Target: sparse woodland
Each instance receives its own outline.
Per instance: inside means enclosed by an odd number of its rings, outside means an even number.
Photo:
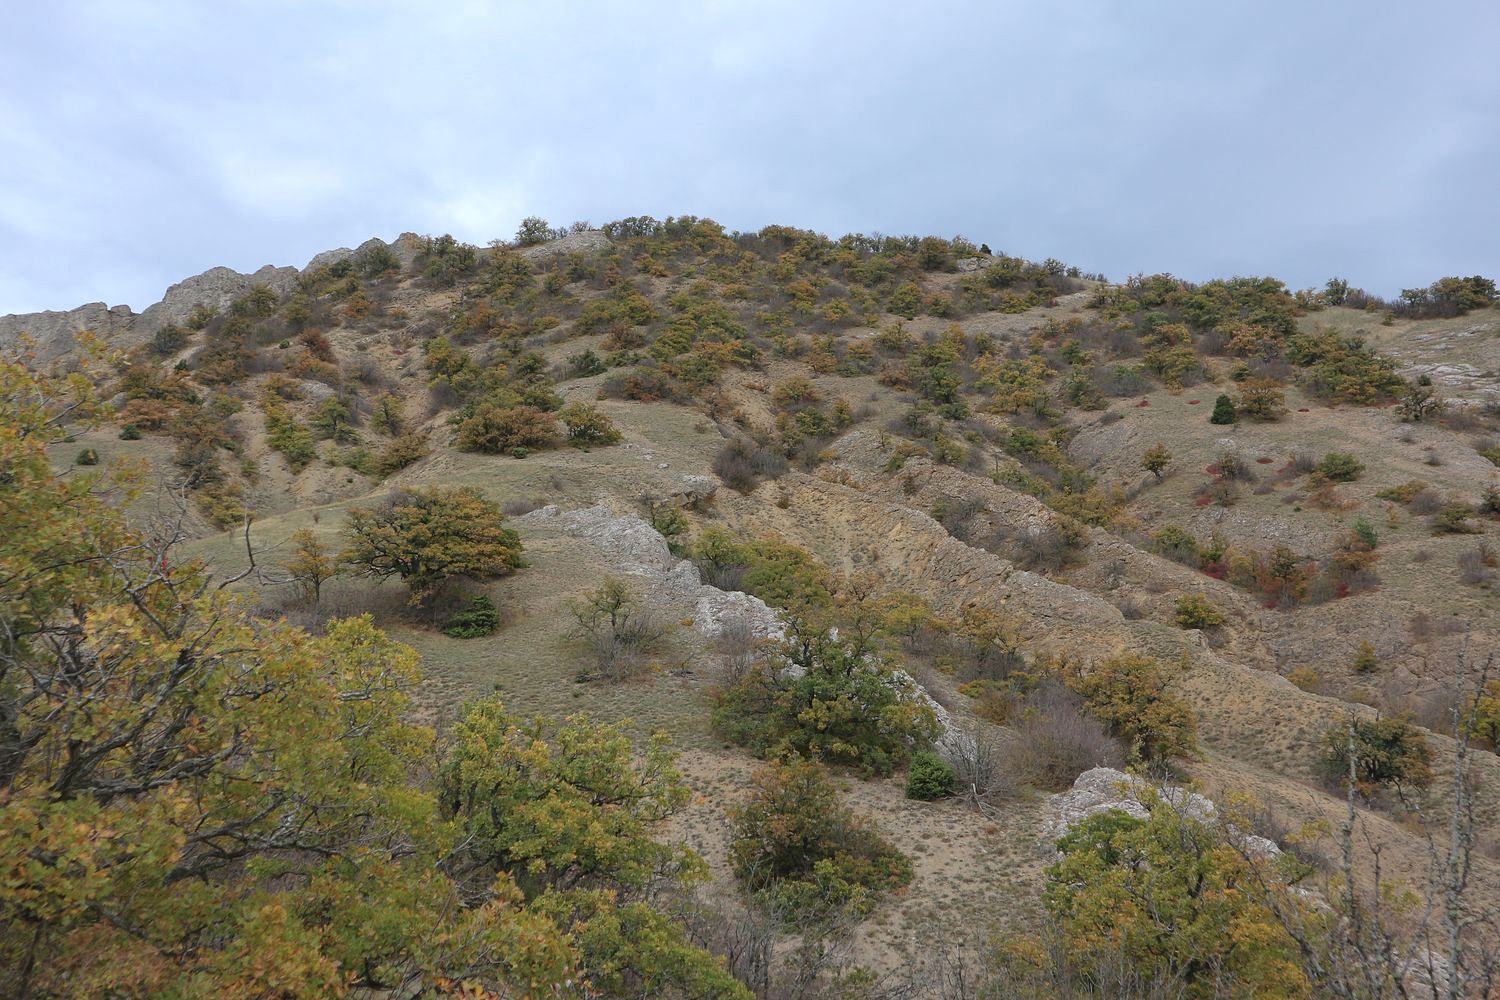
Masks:
[[[138,345],[81,340],[56,366],[10,346],[0,366],[0,995],[20,997],[349,997],[1166,998],[1500,997],[1500,312],[1492,279],[1448,276],[1386,302],[1338,279],[1300,292],[1264,276],[1192,283],[1157,274],[1114,283],[1066,264],[988,253],[962,237],[827,236],[783,226],[736,234],[705,218],[637,218],[557,229],[538,217],[486,248],[409,234],[167,320]],[[1117,800],[1081,804],[1068,789],[1095,767],[1121,771]]]

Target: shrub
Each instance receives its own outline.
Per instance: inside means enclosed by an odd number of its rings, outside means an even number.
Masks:
[[[1325,775],[1335,785],[1342,788],[1349,783],[1351,751],[1353,756],[1353,778],[1356,791],[1368,799],[1382,789],[1393,789],[1399,793],[1408,788],[1421,789],[1430,783],[1432,777],[1430,748],[1415,726],[1402,717],[1378,717],[1374,719],[1351,718],[1326,729],[1323,738],[1323,766]]]
[[[1015,725],[1015,736],[1007,755],[1018,779],[1045,791],[1061,791],[1069,788],[1080,774],[1094,767],[1123,767],[1126,755],[1100,720],[1084,712],[1077,694],[1054,679],[1047,679],[1031,694]]]
[[[1366,674],[1374,672],[1379,666],[1379,659],[1376,651],[1372,644],[1367,641],[1362,641],[1359,646],[1354,657],[1351,662],[1351,668],[1355,673]]]
[[[375,400],[370,417],[370,423],[376,430],[388,435],[395,435],[401,432],[403,424],[403,406],[399,397],[387,391]]]
[[[1216,399],[1214,407],[1209,419],[1210,423],[1220,425],[1231,425],[1237,423],[1237,413],[1233,402],[1230,396],[1226,394],[1220,394]]]
[[[1090,542],[1089,530],[1082,522],[1064,515],[1054,515],[1042,523],[1029,525],[1012,533],[997,532],[996,539],[1009,537],[1014,543],[1013,560],[1024,569],[1047,572],[1060,571],[1076,561],[1080,553]]]
[[[505,575],[524,566],[521,543],[515,532],[503,526],[503,516],[498,506],[470,488],[436,488],[392,493],[379,508],[351,508],[344,533],[348,545],[340,558],[358,573],[382,580],[397,576],[410,587],[412,603],[424,602],[445,581],[455,577],[477,579]]]
[[[174,353],[186,345],[189,333],[173,323],[167,323],[159,327],[148,342],[148,347],[151,352],[159,356],[164,357]]]
[[[853,766],[868,774],[888,775],[915,751],[925,749],[941,730],[937,718],[910,677],[893,669],[869,633],[853,630],[841,631],[799,615],[800,634],[792,636],[772,662],[750,670],[740,682],[719,692],[712,719],[716,732],[764,757],[789,752],[817,756],[829,762]]]
[[[616,429],[608,416],[591,405],[576,402],[563,406],[558,416],[565,426],[569,443],[586,451],[590,446],[602,446],[617,443],[622,439],[621,433]]]
[[[1257,421],[1267,422],[1277,420],[1287,412],[1282,388],[1272,379],[1251,378],[1241,383],[1239,398],[1235,403],[1237,411]]]
[[[1160,762],[1175,756],[1187,756],[1196,752],[1195,723],[1191,710],[1185,702],[1166,691],[1167,673],[1157,660],[1133,654],[1119,654],[1096,664],[1089,672],[1074,671],[1067,679],[1070,687],[1083,698],[1085,709],[1109,728],[1111,734],[1123,740],[1131,749],[1131,757],[1148,762]]]
[[[1490,582],[1495,576],[1491,571],[1500,563],[1493,548],[1487,542],[1481,541],[1475,546],[1460,553],[1456,560],[1460,573],[1460,581],[1466,585],[1477,586]]]
[[[910,861],[842,803],[823,768],[815,762],[795,758],[768,766],[756,775],[749,801],[731,810],[732,834],[729,856],[740,884],[770,904],[774,912],[796,916],[800,922],[820,923],[844,913],[867,914],[885,891],[907,884],[912,876]]]
[[[649,611],[641,607],[622,580],[611,577],[604,580],[601,586],[571,606],[570,611],[576,623],[571,634],[587,646],[595,662],[595,671],[585,671],[582,677],[600,676],[610,680],[619,680],[639,673],[646,666],[646,657],[658,647],[666,631]]]
[[[320,602],[322,585],[335,576],[338,570],[337,562],[329,548],[309,529],[300,529],[293,533],[289,540],[293,547],[291,558],[281,563],[282,568],[301,593],[303,599],[314,604]]]
[[[1469,520],[1474,511],[1472,506],[1463,500],[1451,497],[1433,515],[1431,529],[1433,534],[1471,534],[1480,533],[1483,529]]]
[[[453,237],[446,234],[435,238],[427,237],[415,259],[415,265],[430,283],[438,287],[452,287],[462,278],[472,273],[477,263],[477,247],[459,242]]]
[[[1350,453],[1330,452],[1316,465],[1316,471],[1331,481],[1338,482],[1350,482],[1359,479],[1365,471],[1365,466]]]
[[[267,444],[273,449],[282,453],[291,471],[297,474],[317,457],[316,443],[310,431],[296,417],[278,396],[268,393],[263,400],[267,432]]]
[[[139,440],[142,436],[141,431],[137,425],[133,424],[127,424],[120,430],[119,439],[129,441]]]
[[[907,798],[925,801],[931,801],[952,795],[955,779],[955,769],[939,755],[931,751],[920,751],[913,756],[909,770],[905,793]]]
[[[448,636],[461,639],[476,638],[494,633],[499,625],[499,614],[492,601],[487,595],[481,594],[471,600],[468,608],[453,615],[445,624],[443,630]]]
[[[1175,608],[1175,619],[1178,625],[1185,629],[1203,629],[1223,625],[1226,619],[1222,612],[1211,603],[1203,593],[1183,594],[1177,601]]]
[[[353,426],[353,415],[348,402],[337,396],[326,398],[318,407],[312,421],[312,427],[319,438],[332,440],[340,444],[349,444],[358,440],[358,436]]]
[[[427,440],[426,435],[416,431],[407,431],[400,434],[389,443],[375,463],[375,471],[382,477],[391,475],[418,461],[427,454]]]
[[[1152,544],[1155,551],[1164,557],[1185,565],[1197,567],[1200,556],[1200,546],[1196,539],[1180,526],[1168,524],[1151,535]]]
[[[83,466],[93,466],[99,464],[99,456],[96,449],[89,447],[80,450],[75,459],[75,464]]]
[[[1105,809],[1081,820],[1057,841],[1058,859],[1046,872],[1045,907],[1059,938],[1055,970],[1046,975],[1052,985],[1025,994],[1001,990],[994,995],[1044,997],[1195,998],[1227,997],[1302,998],[1314,995],[1298,965],[1299,947],[1264,900],[1273,877],[1234,847],[1218,825],[1193,816],[1147,788],[1138,794],[1149,814],[1143,821],[1119,809]],[[1036,947],[1029,958],[1016,956],[1021,968],[1050,961],[1046,949]]]
[[[1165,471],[1171,464],[1173,457],[1171,452],[1163,443],[1159,442],[1143,453],[1140,465],[1142,469],[1152,473],[1158,482],[1162,479]]]
[[[762,480],[778,478],[788,470],[789,465],[785,457],[745,437],[737,437],[726,443],[714,458],[712,469],[726,484],[741,493],[749,494]]]
[[[545,449],[557,444],[554,416],[533,406],[505,407],[493,402],[485,402],[478,405],[470,416],[459,422],[455,442],[461,450],[493,454],[512,452],[516,449]]]

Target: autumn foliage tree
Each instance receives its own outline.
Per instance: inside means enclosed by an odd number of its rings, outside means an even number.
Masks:
[[[467,799],[470,809],[443,807],[423,777],[438,769],[432,731],[410,723],[407,692],[417,679],[416,653],[379,632],[368,616],[331,622],[323,637],[251,616],[230,588],[176,550],[182,534],[174,522],[135,531],[101,496],[107,482],[95,473],[55,476],[45,449],[67,434],[67,421],[99,413],[86,368],[64,381],[36,377],[17,364],[0,360],[0,517],[10,530],[0,536],[0,994],[9,997],[275,997],[426,996],[440,987],[469,995],[749,997],[712,957],[688,944],[661,913],[619,891],[641,885],[645,873],[688,874],[696,862],[647,838],[648,826],[682,800],[669,757],[653,744],[642,765],[616,729],[575,721],[558,731],[555,756],[528,730],[514,743],[518,758],[500,757],[482,716],[458,739],[444,775],[462,776],[464,762],[482,758],[505,766],[511,783]],[[513,837],[496,840],[478,819],[500,806]],[[483,845],[489,871],[464,864]],[[631,789],[641,790],[636,807],[614,806]],[[562,883],[583,895],[558,896]]]
[[[500,507],[468,487],[427,489],[393,493],[380,508],[351,508],[345,531],[347,546],[341,558],[358,573],[381,580],[398,577],[409,586],[413,603],[425,602],[443,582],[455,577],[481,579],[505,575],[523,566],[521,542],[515,532],[504,527]]]
[[[1147,795],[1148,817],[1143,820],[1114,809],[1088,816],[1058,841],[1059,860],[1048,869],[1044,905],[1061,933],[1069,967],[1084,970],[1122,962],[1121,976],[1143,988],[1128,995],[1198,998],[1306,998],[1312,993],[1300,966],[1297,946],[1269,909],[1257,900],[1265,879],[1246,855],[1225,839],[1233,835],[1178,810],[1160,796]]]
[[[1131,654],[1120,654],[1099,662],[1087,671],[1075,670],[1066,677],[1068,685],[1083,698],[1086,710],[1105,724],[1113,735],[1125,741],[1135,757],[1148,762],[1160,762],[1172,757],[1191,755],[1196,750],[1195,721],[1190,708],[1183,700],[1167,691],[1168,672],[1160,662],[1148,657]]]
[[[338,564],[331,549],[320,540],[315,533],[307,529],[299,529],[289,538],[292,548],[291,557],[282,563],[282,567],[300,591],[304,599],[316,603],[321,599],[321,586],[338,573]]]

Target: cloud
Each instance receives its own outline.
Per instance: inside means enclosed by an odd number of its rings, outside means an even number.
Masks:
[[[1496,274],[1500,209],[1485,193],[1500,149],[1500,64],[1490,56],[1500,11],[1459,0],[1439,0],[1419,12],[1344,2],[1214,7],[1164,0],[1124,6],[1093,0],[1064,4],[785,2],[506,4],[303,3],[68,2],[14,11],[0,40],[0,135],[0,312],[70,307],[85,299],[149,304],[172,282],[216,264],[300,263],[321,249],[409,229],[481,241],[511,233],[522,215],[540,214],[558,223],[642,213],[709,215],[736,229],[781,222],[833,231],[960,232],[1029,257],[1055,256],[1115,276],[1161,269],[1199,280],[1223,273],[1274,273],[1301,287],[1336,273],[1384,294],[1452,272]]]

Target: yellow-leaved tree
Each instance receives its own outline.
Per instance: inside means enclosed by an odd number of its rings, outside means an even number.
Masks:
[[[252,616],[235,593],[197,562],[179,557],[175,525],[137,530],[105,498],[106,476],[55,472],[47,454],[75,422],[101,415],[88,366],[64,379],[36,375],[16,359],[0,360],[0,621],[0,996],[335,997],[373,989],[408,995],[467,989],[466,995],[598,996],[595,984],[653,982],[662,996],[745,996],[714,958],[688,945],[672,923],[627,909],[645,902],[581,878],[576,888],[597,893],[563,900],[518,882],[501,857],[471,860],[474,830],[467,814],[443,809],[423,777],[439,769],[432,731],[406,721],[407,691],[417,678],[417,656],[362,617],[332,621],[322,636]],[[628,740],[578,723],[554,759],[556,774],[542,774],[511,797],[537,796],[583,767],[597,785],[635,780]],[[547,812],[549,841],[589,843],[612,807],[603,799],[573,796],[566,811]],[[608,864],[633,874],[632,851],[657,860],[646,826],[681,800],[670,791],[619,833]],[[569,754],[574,744],[602,743],[609,754]],[[671,791],[677,776],[662,763],[655,779]]]

